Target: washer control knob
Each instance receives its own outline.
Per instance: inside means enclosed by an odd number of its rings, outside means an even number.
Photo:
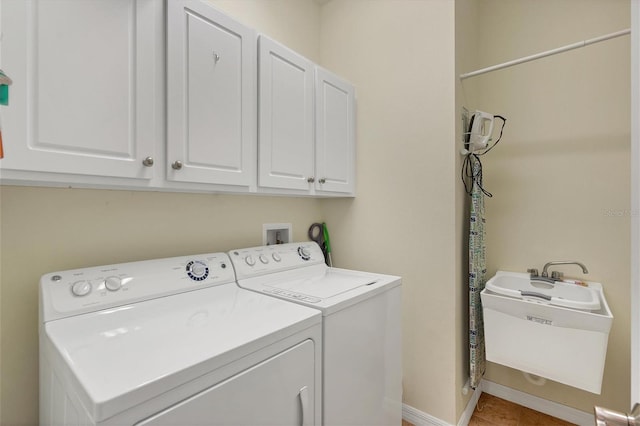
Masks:
[[[264,264],[268,264],[269,262],[269,260],[267,256],[263,254],[262,253],[259,257],[260,261]]]
[[[250,266],[254,266],[255,264],[255,260],[253,256],[251,255],[247,255],[245,258],[245,260],[246,264]]]
[[[83,296],[87,295],[91,292],[92,288],[91,284],[87,281],[83,280],[82,281],[78,281],[73,284],[71,288],[72,293],[76,296]]]
[[[111,276],[105,279],[104,283],[106,288],[111,291],[115,291],[119,290],[122,286],[122,281],[119,277]]]
[[[311,255],[311,253],[308,248],[301,246],[299,247],[298,248],[298,253],[301,258],[306,261],[310,259]]]
[[[279,262],[281,261],[281,257],[277,252],[273,252],[275,253],[272,253],[272,257],[274,261]]]

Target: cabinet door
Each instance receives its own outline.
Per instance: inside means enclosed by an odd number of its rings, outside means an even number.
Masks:
[[[155,0],[102,0],[90,1],[58,0],[2,1],[2,68],[13,80],[8,107],[2,107],[2,124],[5,158],[0,161],[3,170],[64,173],[69,174],[149,179],[153,176],[153,167],[144,167],[143,159],[154,156],[156,143],[160,133],[162,93],[155,93],[160,73],[162,40],[157,36],[162,21],[162,3]]]
[[[316,184],[316,190],[343,193],[354,194],[355,190],[355,92],[352,84],[317,66],[316,73]]]
[[[168,94],[167,111],[168,117],[167,176],[169,180],[246,186],[255,185],[256,151],[256,36],[253,31],[219,12],[205,2],[198,0],[170,0],[168,4],[168,48],[167,67]]]
[[[313,147],[313,120],[314,64],[310,61],[273,40],[261,35],[259,41],[259,186],[264,187],[310,190],[314,176]]]

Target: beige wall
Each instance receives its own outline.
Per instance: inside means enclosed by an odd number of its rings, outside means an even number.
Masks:
[[[322,8],[321,62],[353,82],[357,89],[358,146],[357,197],[351,200],[326,200],[324,210],[335,247],[334,258],[340,266],[398,274],[403,276],[403,339],[404,401],[411,406],[451,423],[457,422],[455,401],[458,366],[454,339],[461,331],[457,328],[456,296],[457,292],[456,273],[455,209],[456,173],[453,144],[454,134],[454,2],[447,0],[414,1],[410,0],[332,0]]]
[[[623,411],[628,408],[630,381],[629,305],[630,289],[629,185],[630,175],[630,82],[629,37],[624,37],[467,80],[463,84],[465,90],[479,90],[479,102],[467,106],[505,115],[508,119],[503,141],[483,159],[486,188],[495,195],[486,201],[488,271],[491,276],[496,270],[523,271],[551,260],[575,259],[585,263],[590,272],[585,278],[603,282],[606,296],[615,317],[610,336],[601,397],[553,382],[540,387],[528,383],[519,372],[494,364],[489,364],[486,379],[547,399],[590,412],[595,404]],[[479,67],[486,66],[627,28],[630,24],[629,0],[482,0],[480,4]],[[582,276],[576,267],[561,268],[569,275]]]
[[[290,48],[315,62],[319,62],[320,12],[320,5],[314,0],[218,0],[209,0],[213,5],[247,25],[286,45]]]
[[[262,223],[292,222],[294,240],[306,240],[306,230],[311,222],[322,221],[321,201],[313,199],[199,194],[188,194],[95,190],[52,189],[2,186],[0,190],[0,293],[0,327],[2,339],[2,363],[0,388],[2,393],[0,425],[35,425],[38,420],[38,281],[42,274],[56,270],[184,254],[227,250],[232,248],[262,244]],[[248,2],[235,0],[231,2],[220,1],[219,7],[244,7],[240,12],[246,13],[242,21],[292,47],[309,58],[317,59],[319,48],[319,6],[312,1],[278,0]],[[248,3],[254,3],[259,9],[251,9]]]

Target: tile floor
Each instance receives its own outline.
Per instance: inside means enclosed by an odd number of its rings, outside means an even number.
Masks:
[[[510,402],[485,393],[482,393],[468,426],[569,426],[573,424],[567,422]],[[412,424],[403,420],[401,426],[413,426]]]

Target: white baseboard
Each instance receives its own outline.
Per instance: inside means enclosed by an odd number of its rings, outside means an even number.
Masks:
[[[481,382],[481,388],[483,392],[512,402],[551,416],[582,426],[592,426],[595,422],[593,413],[589,413],[548,400],[543,399],[484,379]]]
[[[402,415],[403,419],[411,423],[416,426],[453,426],[445,421],[426,413],[425,413],[406,404],[403,404]],[[482,392],[479,386],[474,392],[466,407],[457,423],[457,426],[467,426],[471,418],[477,404],[479,398]]]
[[[467,426],[475,409],[479,398],[482,392],[492,395],[531,409],[566,421],[581,426],[592,426],[595,422],[593,413],[589,413],[551,401],[547,400],[483,379],[478,387],[474,392],[466,407],[457,423],[457,426]],[[416,426],[454,426],[436,417],[403,403],[402,414],[403,419],[411,423]]]
[[[467,426],[475,410],[478,401],[482,392],[482,381],[479,386],[475,389],[466,407],[458,421],[457,426]]]
[[[402,418],[408,422],[416,426],[453,426],[448,423],[438,418],[426,413],[419,410],[413,407],[403,403],[402,410]]]

